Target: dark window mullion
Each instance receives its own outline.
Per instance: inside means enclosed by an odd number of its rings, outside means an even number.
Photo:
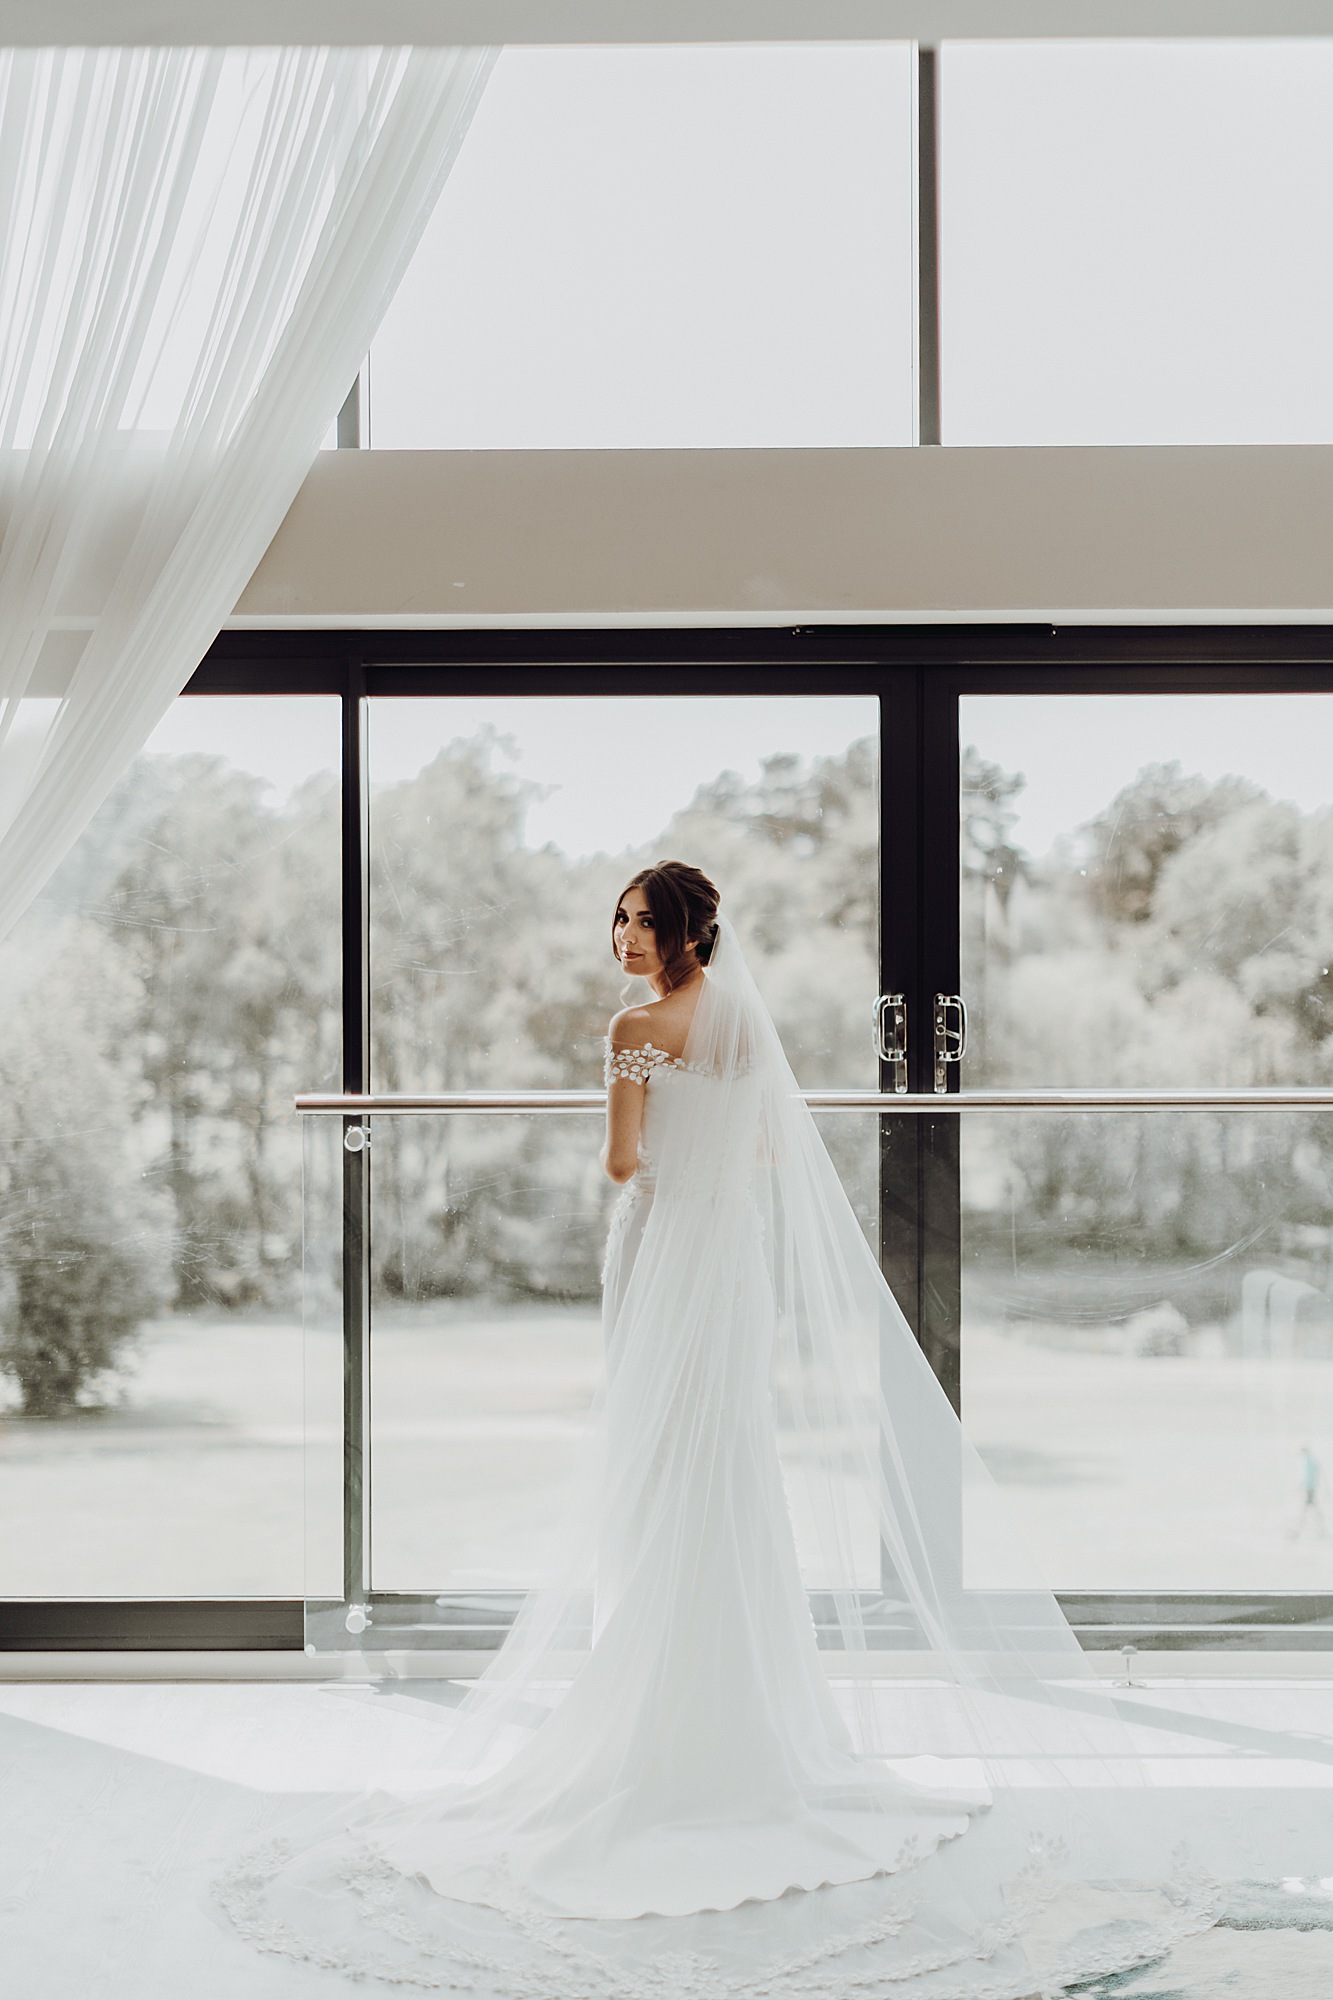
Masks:
[[[931,666],[922,669],[920,736],[920,826],[919,971],[914,1088],[926,1094],[934,1090],[934,999],[937,992],[956,993],[959,981],[959,793],[958,700],[956,676],[947,669]],[[918,1335],[933,1369],[957,1411],[961,1406],[960,1120],[954,1115],[919,1120],[920,1316]],[[958,1066],[951,1066],[948,1079],[951,1092],[959,1088]]]
[[[885,667],[881,695],[880,788],[880,992],[906,995],[909,1088],[919,1090],[919,1042],[926,1028],[920,1005],[920,668]],[[880,1120],[880,1235],[882,1268],[899,1305],[918,1337],[921,1324],[920,1296],[918,1118],[887,1113]],[[880,1064],[880,1089],[893,1088],[888,1066]]]
[[[370,1150],[343,1151],[343,1588],[345,1602],[364,1604],[370,1585],[370,1243]],[[369,1041],[369,893],[367,727],[364,666],[359,662],[349,664],[343,698],[342,817],[342,897],[343,1087],[346,1093],[362,1093],[370,1088]],[[344,1119],[344,1132],[359,1121]]]

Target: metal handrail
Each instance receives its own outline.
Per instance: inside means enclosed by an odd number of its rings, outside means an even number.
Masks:
[[[1036,1109],[1090,1111],[1333,1109],[1333,1087],[1296,1086],[1175,1090],[1127,1089],[980,1090],[945,1094],[820,1090],[799,1093],[810,1109],[821,1111],[875,1111],[917,1115],[956,1114],[964,1111]],[[542,1090],[526,1092],[303,1094],[294,1099],[297,1113],[341,1116],[515,1113],[600,1113],[605,1109],[606,1091]]]

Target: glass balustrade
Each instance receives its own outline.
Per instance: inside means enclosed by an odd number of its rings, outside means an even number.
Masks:
[[[982,1593],[1017,1585],[1018,1571],[995,1552],[1022,1547],[1092,1645],[1168,1598],[1195,1637],[1211,1623],[1277,1620],[1313,1636],[1333,1612],[1333,1228],[1322,1218],[1333,1160],[1333,1109],[1140,1110],[962,1107],[925,1114],[958,1122],[962,1188],[960,1348],[963,1426],[995,1485],[962,1496],[965,1582]],[[592,1115],[527,1112],[369,1117],[370,1145],[348,1154],[341,1118],[306,1118],[308,1408],[312,1642],[336,1650],[427,1645],[463,1657],[494,1649],[524,1592],[540,1580],[602,1378],[597,1267],[614,1192],[597,1171],[600,1120]],[[349,1359],[358,1389],[365,1480],[349,1533],[362,1537],[361,1588],[333,1589],[343,1543],[343,1400]],[[342,1185],[350,1178],[370,1220],[363,1324],[343,1333]],[[892,1585],[866,1504],[863,1583],[880,1646],[894,1650]],[[820,1113],[834,1156],[873,1161],[880,1109]],[[873,1179],[849,1186],[873,1242],[878,1207]],[[792,1467],[800,1443],[783,1429],[781,1382],[774,1384],[782,1453]],[[807,1554],[806,1579],[818,1623],[820,1578]]]
[[[1008,1498],[1013,1517],[1051,1586],[1067,1592],[1134,1595],[1333,1592],[1333,1221],[1329,1207],[1333,1114],[1326,1112],[1062,1112],[965,1113],[962,1118],[962,1412],[968,1433]]]
[[[318,1114],[305,1117],[304,1172],[306,1210],[307,1640],[317,1651],[424,1644],[455,1651],[495,1645],[522,1597],[543,1576],[590,1430],[603,1373],[599,1279],[610,1216],[620,1193],[599,1170],[602,1120],[599,1113],[370,1114],[363,1122]],[[877,1117],[872,1113],[824,1113],[820,1121],[871,1242],[878,1241]],[[877,1539],[867,1506],[861,1555],[866,1590],[879,1587]],[[788,1455],[803,1449],[794,1432],[782,1433]],[[367,1218],[364,1263],[356,1251]]]

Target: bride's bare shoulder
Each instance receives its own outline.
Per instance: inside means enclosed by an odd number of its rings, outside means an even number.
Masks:
[[[629,1007],[616,1014],[611,1021],[608,1038],[614,1049],[640,1049],[650,1046],[677,1060],[682,1058],[697,997],[678,991],[664,999]]]
[[[618,1048],[641,1048],[652,1041],[652,1018],[656,1006],[649,1004],[625,1008],[612,1017],[608,1032],[608,1038],[612,1046]]]

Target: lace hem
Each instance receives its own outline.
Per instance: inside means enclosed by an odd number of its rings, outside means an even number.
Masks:
[[[340,1905],[366,1937],[363,1943],[307,1935],[267,1908],[274,1887],[297,1857],[288,1843],[276,1841],[239,1862],[213,1885],[213,1894],[238,1935],[259,1951],[388,1986],[426,1991],[468,1992],[483,2000],[882,2000],[908,1999],[914,1982],[928,1982],[929,2000],[1032,2000],[1155,1962],[1187,1938],[1213,1927],[1222,1910],[1221,1884],[1191,1874],[1180,1851],[1171,1878],[1155,1887],[1170,1908],[1158,1921],[1108,1922],[1086,1932],[1086,1913],[1067,1942],[1030,1955],[1007,1972],[994,1963],[1007,1951],[1024,1949],[1024,1932],[1069,1889],[1058,1841],[1040,1846],[1010,1889],[1004,1918],[976,1927],[953,1946],[899,1955],[893,1950],[918,1913],[908,1884],[887,1892],[885,1906],[872,1922],[832,1935],[800,1953],[739,1970],[697,1950],[664,1950],[657,1928],[637,1951],[625,1951],[627,1924],[603,1925],[613,1936],[610,1952],[588,1945],[597,1923],[557,1919],[526,1905],[519,1894],[483,1915],[503,1927],[500,1952],[464,1939],[465,1928],[478,1925],[478,1911],[441,1898],[359,1843],[344,1854],[335,1873]],[[424,1898],[438,1918],[432,1930],[410,1906]],[[1112,1904],[1119,1884],[1098,1884]],[[457,1939],[443,1934],[453,1912]]]

